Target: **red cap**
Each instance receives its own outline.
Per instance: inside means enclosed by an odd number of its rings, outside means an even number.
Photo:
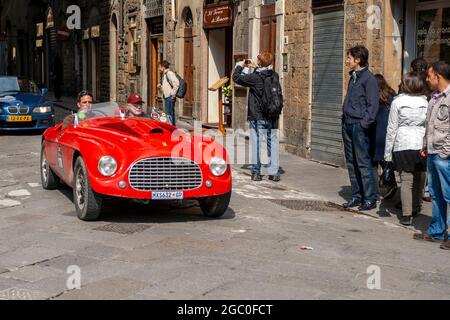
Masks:
[[[143,104],[144,102],[141,97],[137,94],[131,94],[128,99],[127,102],[127,103],[134,104],[138,104],[142,103]]]

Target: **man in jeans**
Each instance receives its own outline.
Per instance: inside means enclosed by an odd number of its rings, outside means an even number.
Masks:
[[[450,244],[447,231],[448,225],[448,206],[450,203],[450,66],[443,62],[438,62],[431,65],[428,71],[427,81],[431,89],[436,91],[432,95],[429,105],[427,119],[427,125],[422,156],[428,156],[427,162],[428,172],[429,191],[432,199],[432,219],[431,224],[427,232],[418,233],[414,235],[414,239],[418,240],[433,241],[444,241],[440,248],[450,251]]]
[[[175,112],[176,95],[180,86],[180,82],[174,72],[170,70],[170,63],[165,60],[160,62],[159,69],[161,73],[161,81],[158,86],[162,91],[164,102],[165,111],[169,117],[170,121],[174,126],[176,125]]]
[[[347,95],[344,102],[343,111],[343,118],[342,129],[346,160],[352,191],[352,199],[348,202],[344,204],[344,208],[350,208],[359,207],[359,210],[364,211],[376,208],[377,194],[376,180],[372,169],[371,160],[369,153],[369,128],[376,118],[379,107],[379,87],[376,79],[370,71],[368,63],[369,53],[367,49],[363,46],[356,46],[347,51],[346,65],[350,68],[350,80]]]
[[[275,71],[273,71],[273,54],[266,52],[261,52],[258,57],[258,62],[255,71],[249,74],[249,68],[254,67],[249,60],[246,64],[244,61],[237,63],[233,76],[233,80],[236,84],[250,88],[248,106],[248,114],[247,118],[249,122],[250,134],[250,141],[252,152],[252,181],[262,181],[262,174],[269,174],[269,180],[276,182],[280,182],[279,153],[279,119],[270,118],[267,114],[263,104],[264,86],[264,77],[271,77],[275,75]],[[261,147],[263,141],[267,142],[269,165],[266,171],[262,172],[261,159]]]

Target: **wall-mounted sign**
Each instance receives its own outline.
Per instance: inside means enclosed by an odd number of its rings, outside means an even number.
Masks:
[[[90,28],[86,28],[88,29],[84,29],[82,32],[82,39],[85,40],[89,39],[90,37]]]
[[[53,28],[54,26],[54,21],[53,14],[51,8],[50,8],[47,15],[46,28],[46,29]]]
[[[100,37],[100,26],[99,25],[91,27],[91,38],[96,38]]]
[[[233,11],[231,5],[221,5],[217,6],[209,6],[204,8],[204,20],[203,24],[205,29],[215,28],[226,27],[232,26],[233,22]]]
[[[44,24],[43,22],[41,23],[37,23],[36,26],[36,37],[42,37],[44,34]]]
[[[65,41],[69,39],[70,35],[70,31],[68,27],[67,26],[63,26],[59,28],[57,32],[57,39],[61,41]]]

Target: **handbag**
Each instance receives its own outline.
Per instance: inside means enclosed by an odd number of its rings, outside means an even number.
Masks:
[[[384,199],[388,199],[392,198],[395,194],[398,188],[397,182],[396,181],[395,170],[394,166],[392,162],[387,162],[384,166],[383,171],[379,179],[379,186],[380,194]]]

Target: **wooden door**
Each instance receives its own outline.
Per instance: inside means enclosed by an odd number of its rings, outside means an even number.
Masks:
[[[150,53],[148,57],[149,62],[148,65],[149,66],[148,71],[148,100],[147,104],[151,107],[156,106],[162,106],[162,100],[158,99],[159,95],[158,83],[159,85],[160,81],[159,63],[163,60],[163,43],[162,36],[155,36],[150,39],[149,45],[149,51]]]
[[[275,67],[276,47],[277,20],[277,18],[275,15],[275,4],[263,6],[261,10],[261,15],[260,38],[260,52],[267,51],[273,54],[274,58],[274,65]]]
[[[193,43],[192,28],[185,28],[184,49],[184,78],[187,84],[187,90],[183,105],[183,115],[187,117],[192,117],[192,112],[194,96],[194,89],[193,84],[194,86],[193,75]]]

